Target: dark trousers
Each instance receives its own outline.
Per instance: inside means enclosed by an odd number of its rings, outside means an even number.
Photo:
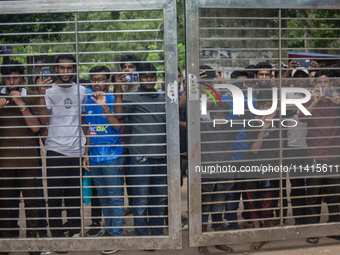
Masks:
[[[16,218],[13,220],[11,220],[11,228],[17,228],[17,230],[11,230],[11,236],[15,236],[18,237],[20,233],[19,232],[20,226],[18,225],[19,211],[19,201],[21,189],[16,189],[18,190],[13,190],[12,195],[13,199],[15,197],[19,198],[16,200],[11,200],[11,218]],[[44,190],[42,189],[38,189],[38,197],[39,197],[38,201],[39,211],[39,218],[41,218],[38,222],[38,227],[41,228],[46,228],[48,225],[46,218],[46,205],[44,195]],[[38,233],[40,237],[47,235],[47,230],[45,229],[39,229]],[[43,188],[42,179],[39,179],[37,180],[38,184],[38,188]],[[20,187],[20,185],[19,180],[15,180],[14,184],[16,187]],[[40,167],[38,170],[38,177],[42,177],[42,171]],[[13,209],[16,208],[18,209]]]
[[[291,170],[290,174],[291,192],[290,194],[293,216],[300,216],[307,215],[306,208],[302,207],[306,205],[306,198],[302,196],[306,196],[306,191],[305,178],[294,178],[294,170]],[[297,170],[295,171],[299,172],[299,166],[302,165],[303,169],[306,165],[306,160],[304,159],[307,155],[307,149],[292,149],[296,147],[288,147],[285,153],[285,157],[293,158],[294,159],[289,159],[285,160],[285,165],[290,166],[290,165],[294,166],[295,164]],[[306,223],[306,217],[296,217],[295,220],[295,225],[300,225]],[[301,176],[301,172],[297,174]]]
[[[102,211],[100,202],[98,197],[97,196],[97,190],[98,189],[94,188],[92,190],[92,196],[93,196],[91,200],[91,221],[100,224],[102,215]],[[95,186],[93,182],[93,179],[91,179],[92,181],[92,186]]]
[[[339,210],[339,205],[331,205],[339,202],[339,186],[330,187],[329,185],[339,184],[339,178],[328,178],[324,176],[320,176],[317,178],[306,178],[307,188],[307,195],[309,196],[321,194],[321,188],[323,189],[323,194],[327,194],[332,195],[327,197],[328,213],[336,213],[333,215],[329,215],[329,222],[340,222]],[[306,205],[311,205],[314,207],[307,207],[306,211],[308,215],[316,215],[320,214],[321,210],[321,206],[322,198],[317,196],[313,197],[306,197]],[[332,161],[323,161],[317,160],[315,164],[328,165],[335,165],[339,164],[339,159]],[[311,216],[307,218],[307,224],[312,224],[319,223],[320,219],[320,216]],[[309,187],[310,186],[316,186],[318,185],[324,185],[321,187]],[[333,194],[338,194],[334,197]],[[315,205],[321,205],[316,207]]]
[[[303,178],[301,179],[290,179],[292,189],[290,194],[293,216],[300,216],[307,215],[306,208],[304,207],[300,207],[306,205],[306,198],[301,196],[306,196],[305,179]],[[299,225],[307,223],[306,222],[306,217],[297,218],[293,218],[295,219],[295,225]],[[299,198],[294,198],[296,197],[301,197]],[[296,188],[296,187],[300,187],[301,188]]]
[[[38,196],[38,185],[36,177],[38,177],[38,173],[36,169],[13,169],[9,170],[0,170],[0,186],[3,190],[0,190],[0,208],[0,219],[8,218],[4,220],[0,220],[0,224],[1,228],[11,228],[9,217],[10,219],[10,214],[11,200],[6,200],[6,198],[13,198],[13,188],[19,188],[19,187],[15,187],[14,181],[16,176],[19,177],[24,177],[28,179],[21,179],[19,180],[20,189],[22,190],[22,196],[25,198],[30,197],[34,198]],[[34,230],[34,228],[38,228],[38,220],[39,214],[38,209],[29,209],[32,208],[38,208],[38,203],[37,199],[24,199],[25,207],[26,227],[29,228],[26,232],[26,237],[37,237],[37,230]],[[0,230],[0,237],[10,237],[10,231]],[[14,179],[2,179],[10,177]],[[35,219],[30,219],[31,218],[37,218]],[[5,198],[5,200],[1,199]]]
[[[64,237],[62,226],[63,228],[62,213],[62,196],[64,196],[65,205],[70,228],[69,236],[73,236],[75,234],[80,232],[81,221],[80,218],[80,207],[81,203],[80,198],[80,178],[79,157],[68,158],[64,158],[64,155],[51,151],[47,151],[47,157],[53,157],[51,158],[47,158],[47,181],[48,191],[49,223],[51,230],[52,237]],[[72,209],[67,207],[79,207]],[[77,197],[75,198],[66,198],[68,197]],[[57,178],[50,178],[52,177],[59,177]],[[72,187],[74,188],[67,188]]]
[[[283,209],[283,217],[286,217],[287,215],[287,209],[288,205],[286,187],[286,179],[283,179],[282,182],[282,189],[283,203],[283,207],[285,207],[285,209]],[[273,195],[273,207],[278,207],[278,206],[280,199],[280,190],[274,190]],[[275,211],[275,215],[276,217],[280,217],[280,209],[276,209]],[[280,187],[280,181],[278,180],[275,181],[275,187]]]

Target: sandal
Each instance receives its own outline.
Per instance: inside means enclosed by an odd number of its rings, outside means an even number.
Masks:
[[[306,242],[312,244],[317,244],[318,242],[318,237],[313,237],[311,238],[307,238]]]

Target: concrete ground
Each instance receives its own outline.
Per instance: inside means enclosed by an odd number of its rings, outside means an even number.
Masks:
[[[305,239],[300,239],[281,241],[273,241],[265,245],[261,250],[257,251],[250,250],[249,247],[250,243],[236,244],[228,245],[235,250],[232,254],[245,255],[257,254],[272,255],[315,255],[319,254],[330,255],[340,255],[340,243],[325,237],[319,238],[319,244],[315,245],[306,243]],[[123,255],[132,255],[136,254],[145,255],[190,255],[199,254],[196,247],[188,248],[188,231],[183,231],[183,248],[180,250],[158,250],[154,252],[140,251],[128,250],[130,251],[120,251],[116,254]],[[186,178],[184,184],[181,190],[182,192],[182,215],[187,215],[187,205]],[[80,252],[69,252],[68,255],[90,255],[94,254],[99,255],[101,251],[82,251]],[[218,250],[213,247],[208,247],[210,254],[227,254]],[[19,225],[24,226],[25,224],[23,220],[23,202],[21,205]],[[90,211],[87,207],[85,211],[85,217],[90,217]],[[29,254],[27,253],[13,253],[10,255],[18,255]],[[126,224],[132,226],[132,221],[127,221]],[[286,226],[291,224],[294,222],[287,221]],[[23,237],[24,231],[21,231],[21,237]],[[51,251],[51,255],[58,254]],[[85,226],[90,224],[89,219]],[[323,208],[323,210],[327,210],[327,208]],[[290,214],[292,210],[288,210]],[[326,220],[322,218],[322,222]]]

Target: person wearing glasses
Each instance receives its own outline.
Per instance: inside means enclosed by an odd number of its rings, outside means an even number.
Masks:
[[[88,124],[87,133],[87,145],[83,162],[84,169],[91,172],[92,178],[98,194],[102,209],[105,221],[105,232],[104,236],[123,236],[123,228],[122,230],[124,212],[123,205],[123,197],[120,186],[122,182],[121,172],[124,161],[122,156],[123,150],[121,141],[120,122],[113,114],[113,108],[114,96],[108,92],[110,80],[110,70],[105,66],[96,66],[90,70],[91,76],[90,80],[92,87],[93,93],[86,103],[85,109],[86,113],[85,123]],[[119,250],[103,250],[102,254],[112,254]]]

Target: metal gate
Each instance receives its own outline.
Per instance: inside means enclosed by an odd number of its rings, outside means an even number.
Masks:
[[[9,38],[1,46],[12,45],[13,49],[24,48],[19,54],[14,50],[13,54],[4,51],[2,56],[16,59],[21,58],[27,70],[26,75],[18,75],[28,79],[27,89],[36,86],[34,78],[39,77],[39,66],[50,67],[52,79],[57,76],[54,72],[54,58],[61,54],[73,54],[76,60],[75,82],[78,86],[77,97],[82,97],[79,87],[82,77],[90,74],[88,70],[95,65],[114,65],[118,66],[123,63],[116,57],[126,54],[147,55],[139,63],[151,63],[160,68],[152,73],[158,76],[157,86],[166,84],[164,92],[156,94],[165,94],[166,123],[157,123],[166,127],[166,133],[160,134],[166,137],[166,143],[158,144],[156,143],[151,146],[166,146],[166,152],[161,155],[166,157],[166,163],[162,165],[167,167],[166,184],[151,184],[155,187],[167,187],[167,195],[154,195],[149,197],[166,197],[168,212],[165,216],[168,220],[164,226],[167,230],[164,235],[141,236],[93,237],[85,237],[90,216],[85,214],[85,204],[81,202],[81,229],[80,236],[73,238],[58,238],[54,237],[38,238],[0,238],[0,252],[49,251],[56,251],[67,250],[72,251],[109,250],[113,248],[120,250],[169,249],[178,249],[182,247],[181,223],[180,180],[179,167],[179,146],[178,95],[176,87],[178,83],[177,68],[177,37],[176,16],[176,0],[123,1],[113,0],[105,1],[53,0],[49,1],[0,1],[0,15],[24,15],[25,19],[20,18],[10,23],[5,19],[0,25],[2,28],[14,26],[12,30],[2,29],[1,38]],[[118,67],[114,67],[109,74],[116,75],[122,74]],[[135,29],[127,24],[146,24],[142,29]],[[80,120],[84,115],[78,114],[79,136],[81,128],[88,126],[80,124]],[[125,11],[131,12],[124,18],[118,18],[119,14]],[[92,13],[104,13],[97,19],[93,19]],[[37,178],[45,183],[49,178],[44,175]],[[121,44],[132,45],[129,50],[122,49]],[[29,29],[26,33],[24,26],[36,26],[35,30]],[[130,184],[122,184],[120,188],[135,187]],[[124,216],[124,220],[133,220],[135,216]],[[145,12],[144,18],[137,18],[139,12]],[[110,24],[103,29],[95,24]],[[43,146],[27,147],[33,151]],[[93,54],[93,59],[81,58],[88,55]],[[128,34],[125,39],[118,36],[123,33]],[[26,157],[13,157],[12,160],[20,160]],[[123,230],[132,229],[131,225],[123,227]],[[122,24],[118,30],[114,28],[117,23]],[[25,38],[38,38],[32,41],[25,41]],[[163,217],[158,215],[149,215],[150,218]],[[86,105],[78,103],[79,110]],[[47,192],[49,188],[45,184],[44,191]],[[65,123],[58,123],[54,126],[61,126]],[[150,33],[143,38],[142,33]],[[83,192],[78,199],[83,200]],[[126,127],[134,124],[121,124]],[[31,229],[22,226],[21,230]],[[106,37],[97,37],[97,35],[106,35]],[[81,166],[82,157],[78,157]],[[142,160],[147,161],[147,154]],[[43,161],[49,157],[42,156]],[[129,174],[122,174],[121,177],[125,177]],[[158,15],[150,15],[156,11]],[[46,47],[53,47],[49,51]],[[80,175],[81,180],[86,179]],[[67,26],[57,27],[63,24]],[[79,148],[85,148],[82,144]],[[89,37],[83,36],[93,34]],[[5,171],[6,167],[0,170]],[[139,208],[144,206],[134,206]]]
[[[233,200],[223,199],[201,201],[203,196],[246,192],[242,190],[202,190],[202,185],[235,184],[245,181],[249,181],[251,177],[225,180],[203,180],[199,169],[206,163],[217,167],[217,164],[248,163],[249,159],[234,161],[230,158],[224,161],[205,157],[205,161],[201,160],[204,156],[210,156],[214,153],[234,153],[235,149],[210,149],[211,153],[201,147],[228,141],[209,140],[208,135],[203,139],[204,135],[211,134],[218,131],[201,128],[204,123],[212,125],[212,117],[202,119],[202,111],[219,113],[224,111],[216,107],[211,110],[205,108],[206,100],[210,96],[210,105],[221,105],[217,98],[229,91],[220,91],[224,84],[232,84],[241,89],[246,78],[251,82],[259,82],[254,76],[248,77],[248,73],[256,71],[255,65],[259,62],[270,62],[277,74],[272,80],[280,90],[291,77],[282,77],[287,69],[282,66],[292,60],[301,60],[300,65],[313,59],[319,62],[318,70],[338,70],[331,65],[340,61],[338,43],[332,44],[327,42],[339,38],[338,27],[333,25],[321,25],[319,20],[339,22],[339,16],[328,16],[329,12],[338,12],[340,6],[338,1],[323,1],[305,0],[301,1],[197,0],[186,0],[186,48],[187,106],[189,175],[188,179],[189,229],[189,243],[190,247],[293,239],[335,235],[339,234],[339,222],[327,222],[323,217],[338,214],[338,210],[321,214],[320,224],[294,225],[294,220],[300,217],[291,215],[291,206],[285,205],[284,200],[288,199],[288,193],[289,177],[284,171],[272,177],[279,184],[271,189],[279,193],[277,198],[279,207],[269,206],[273,210],[277,209],[280,214],[273,218],[279,221],[277,226],[254,229],[234,229],[203,232],[202,225],[211,225],[210,221],[202,223],[202,217],[222,213],[211,210],[202,212],[202,207],[208,205],[230,204]],[[251,221],[250,217],[240,220],[240,212],[261,212],[267,209],[248,207],[247,211],[242,208],[222,212],[237,213],[239,218],[228,222],[239,224],[243,221]],[[276,139],[279,145],[276,149],[280,155],[276,158],[281,166],[285,159],[281,154],[288,149],[282,145],[287,139],[280,134]],[[246,202],[239,197],[233,202],[239,204],[270,200],[265,198],[248,198]],[[328,185],[338,188],[336,194],[323,193],[318,196],[321,200],[326,197],[339,196],[339,182]],[[303,199],[315,197],[319,195],[306,194],[304,190],[323,187],[314,183],[311,188],[303,185]],[[241,81],[229,76],[235,71],[243,72]],[[329,81],[334,82],[334,89],[338,90],[336,83],[337,76],[332,76]],[[309,154],[299,158],[312,160],[313,156]],[[268,162],[265,157],[250,162]],[[308,208],[308,205],[295,205],[295,208]],[[322,116],[321,119],[337,119],[340,117],[330,117]],[[251,153],[251,148],[243,148],[243,152]],[[254,176],[260,182],[268,179]],[[339,201],[335,201],[333,205],[339,209]],[[222,122],[213,124],[228,124],[222,117]],[[225,219],[220,222],[212,222],[218,224],[227,223]],[[333,134],[332,139],[337,139],[339,134]],[[338,173],[333,172],[333,178],[338,178]],[[207,77],[199,77],[202,71]],[[230,99],[222,101],[224,105],[228,103]],[[281,131],[285,129],[281,125],[277,130]],[[285,119],[279,114],[280,121]],[[245,66],[252,65],[246,71]],[[333,149],[339,146],[328,146]],[[283,214],[288,209],[288,215]],[[263,219],[269,219],[262,214]],[[310,74],[315,70],[309,69]],[[237,142],[233,138],[230,142]],[[299,148],[295,148],[297,154]],[[339,158],[339,154],[333,156]]]

